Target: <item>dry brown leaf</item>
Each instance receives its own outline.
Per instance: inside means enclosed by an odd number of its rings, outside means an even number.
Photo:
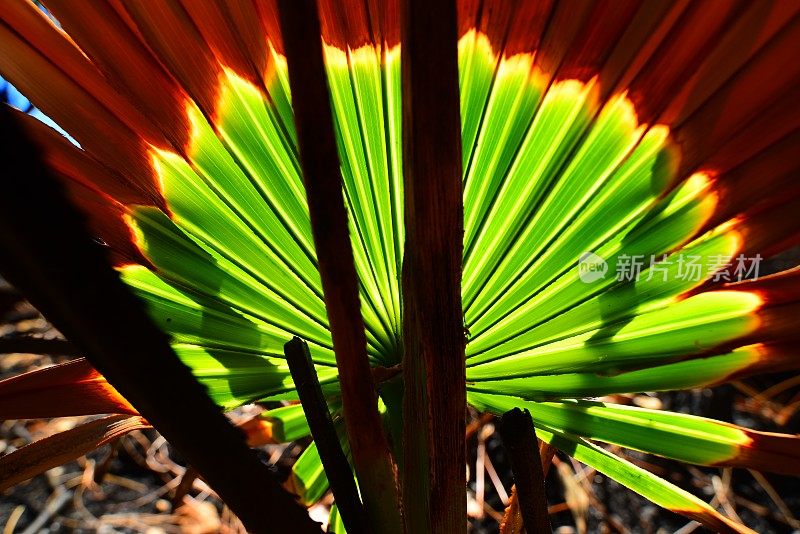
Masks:
[[[151,427],[140,416],[112,415],[83,424],[71,429],[34,442],[0,458],[0,492],[45,471],[73,460],[131,431]]]

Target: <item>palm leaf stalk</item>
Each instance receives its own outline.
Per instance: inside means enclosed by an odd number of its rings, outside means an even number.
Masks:
[[[458,532],[463,530],[466,505],[464,490],[466,388],[465,343],[462,302],[460,293],[463,225],[462,168],[459,101],[456,3],[450,0],[410,0],[401,6],[401,48],[404,52],[401,68],[403,170],[403,202],[405,239],[402,269],[402,336],[403,346],[402,477],[405,532]]]
[[[305,417],[317,448],[332,493],[343,522],[349,532],[353,534],[367,532],[366,517],[354,476],[346,455],[343,449],[327,403],[318,381],[307,345],[297,337],[285,345],[284,350],[298,394]],[[394,485],[394,475],[390,472],[388,478],[381,481]],[[394,504],[398,504],[396,495],[389,494],[395,497]],[[392,502],[387,498],[380,496],[382,500]],[[374,520],[372,524],[381,524]],[[394,523],[399,525],[399,520]]]
[[[337,366],[340,371],[341,399],[348,439],[356,473],[360,482],[368,523],[361,522],[363,532],[367,532],[366,525],[382,525],[387,534],[401,531],[400,503],[387,438],[383,431],[368,356],[364,325],[361,319],[358,276],[355,269],[350,241],[334,127],[324,63],[317,6],[314,0],[281,2],[279,11],[290,75],[290,85],[295,96],[293,106],[310,219]],[[344,522],[354,524],[357,518],[344,512],[350,507],[340,500],[339,505]],[[312,359],[308,354],[306,372],[314,374]],[[303,344],[304,352],[309,353],[307,344]],[[338,445],[334,430],[333,445]],[[348,470],[346,477],[352,477]]]
[[[535,446],[531,447],[531,443],[538,443],[530,413],[515,407],[505,413],[500,420],[500,432],[504,446],[510,457],[515,483],[513,489],[518,510],[522,518],[525,529],[529,532],[552,532],[549,518],[544,483],[545,479],[539,447]],[[506,524],[514,521],[510,519],[502,521]],[[508,514],[515,514],[510,506]]]
[[[463,230],[460,301],[467,338],[463,361],[468,404],[498,415],[516,407],[531,411],[537,436],[655,502],[720,531],[748,532],[693,495],[601,448],[606,442],[700,465],[725,465],[799,474],[796,437],[758,432],[705,418],[615,405],[592,399],[610,394],[710,386],[758,373],[797,369],[796,346],[800,283],[797,269],[750,281],[759,262],[799,242],[800,113],[798,107],[800,4],[762,1],[741,6],[717,2],[487,2],[458,2],[457,18]],[[270,1],[44,2],[60,27],[25,0],[9,0],[0,7],[0,73],[73,138],[73,142],[21,112],[19,118],[111,254],[124,281],[146,303],[152,319],[171,336],[173,349],[223,410],[249,402],[298,399],[281,347],[295,335],[307,340],[323,391],[342,414],[338,360],[300,161],[286,55],[275,4]],[[402,464],[402,406],[391,388],[398,371],[410,388],[413,365],[407,365],[410,309],[402,279],[420,244],[438,230],[410,225],[410,142],[403,118],[408,96],[403,80],[400,6],[392,2],[319,1],[324,58],[367,353],[397,462]],[[80,360],[0,385],[0,412],[25,414],[130,413],[136,410]],[[251,443],[295,439],[310,434],[298,406],[269,410],[252,427]],[[302,502],[312,504],[328,488],[315,446],[310,446],[294,466],[292,480]],[[60,401],[81,394],[86,405]],[[32,395],[53,383],[48,395]]]

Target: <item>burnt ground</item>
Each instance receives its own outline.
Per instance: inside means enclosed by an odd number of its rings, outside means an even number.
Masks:
[[[240,523],[201,480],[194,480],[186,496],[175,495],[186,469],[179,455],[155,431],[135,432],[80,459],[51,470],[0,495],[0,524],[3,534],[20,533],[184,533],[191,534],[244,532]],[[547,491],[553,527],[559,533],[580,532],[685,533],[705,531],[693,522],[659,508],[602,475],[558,453],[547,476]],[[761,533],[800,533],[800,483],[790,477],[739,470],[700,468],[630,451],[614,451],[688,490]],[[675,410],[707,416],[761,430],[800,433],[800,384],[791,374],[758,377],[711,389],[653,395],[617,396],[614,401]],[[493,419],[472,414],[472,435],[468,438],[470,532],[496,533],[513,478]],[[7,286],[0,286],[0,341],[25,336],[60,338],[60,334]],[[7,454],[32,441],[75,426],[87,418],[0,422],[0,455]],[[0,353],[0,378],[59,362],[68,357]],[[301,444],[263,446],[262,454],[280,477],[287,478],[291,464],[302,450]],[[328,497],[311,512],[323,522],[327,515]]]

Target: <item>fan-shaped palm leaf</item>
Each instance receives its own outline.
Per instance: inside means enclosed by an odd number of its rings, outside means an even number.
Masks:
[[[758,267],[758,261],[797,242],[799,112],[796,103],[800,64],[792,59],[800,44],[800,4],[764,1],[743,6],[717,2],[460,2],[459,62],[464,176],[464,247],[462,295],[466,326],[468,401],[479,409],[500,413],[515,406],[529,407],[541,438],[660,504],[721,530],[744,530],[696,498],[594,445],[591,439],[703,465],[730,465],[783,470],[799,464],[790,436],[764,434],[705,419],[579,400],[614,393],[697,387],[763,371],[796,368],[797,270],[754,282],[723,285]],[[80,144],[80,149],[34,119],[22,118],[112,254],[125,281],[147,304],[154,320],[172,336],[175,350],[223,409],[254,400],[297,399],[282,346],[293,335],[308,340],[320,379],[332,397],[338,393],[337,373],[299,163],[286,64],[272,2],[45,2],[64,31],[27,2],[12,0],[0,7],[0,71]],[[377,368],[401,363],[402,315],[400,280],[404,249],[400,61],[396,6],[391,3],[323,2],[321,6],[325,58],[370,361]],[[317,501],[327,486],[313,445],[294,466],[295,487],[306,503]],[[295,407],[265,413],[276,439],[292,440],[309,433]],[[590,280],[581,278],[578,260],[601,270]]]

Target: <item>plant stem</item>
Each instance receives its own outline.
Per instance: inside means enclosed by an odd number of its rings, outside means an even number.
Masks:
[[[378,410],[376,393],[367,353],[367,341],[360,309],[358,277],[355,269],[348,227],[327,81],[323,59],[320,23],[315,0],[280,0],[279,15],[288,67],[294,114],[312,229],[341,387],[345,424],[354,464],[371,530],[389,533],[399,532],[402,524],[396,479],[388,443]]]
[[[284,353],[305,414],[338,509],[348,533],[358,534],[367,533],[364,511],[348,460],[342,448],[316,373],[307,343],[296,337],[284,345]]]
[[[458,75],[456,5],[454,0],[408,0],[402,3],[401,24],[404,181],[406,239],[403,270],[404,405],[403,410],[404,459],[403,484],[407,533],[434,532],[438,534],[464,533],[466,518],[465,460],[466,399],[463,313],[460,293],[463,239],[462,162]]]
[[[500,534],[521,534],[524,530],[523,520],[517,495],[516,485],[512,485],[512,489],[511,496],[500,525]],[[541,460],[543,475],[543,480],[546,481],[549,469],[552,464],[552,460],[556,450],[554,446],[539,440],[539,455]]]
[[[510,457],[514,477],[519,508],[526,530],[530,534],[539,534],[552,532],[550,525],[544,486],[544,477],[540,452],[531,416],[528,410],[522,410],[515,408],[502,415],[500,422],[500,433],[505,447]]]

